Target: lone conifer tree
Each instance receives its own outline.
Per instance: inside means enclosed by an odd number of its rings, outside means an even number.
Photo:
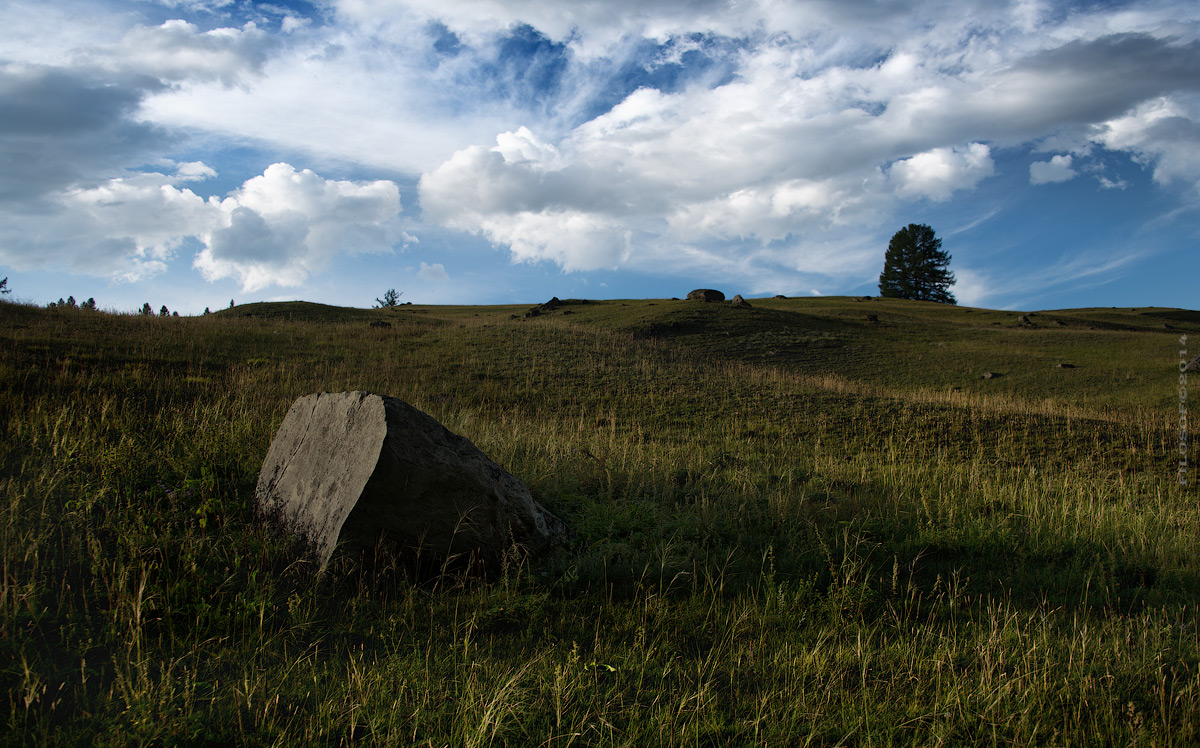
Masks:
[[[955,304],[956,300],[949,290],[956,280],[948,268],[951,256],[941,249],[941,239],[937,238],[932,228],[922,224],[910,224],[893,235],[885,256],[885,266],[879,280],[880,297],[905,298]]]

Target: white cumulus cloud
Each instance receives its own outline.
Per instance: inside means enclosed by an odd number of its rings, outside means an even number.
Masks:
[[[218,204],[222,226],[199,236],[206,246],[197,254],[194,264],[208,280],[235,277],[247,292],[273,285],[292,286],[302,284],[310,275],[324,270],[335,255],[390,251],[404,236],[397,219],[401,208],[398,186],[387,180],[359,182],[328,180],[307,169],[298,171],[288,163],[274,163],[261,175],[253,178]]]
[[[428,264],[422,261],[419,269],[417,273],[417,277],[423,280],[433,282],[441,282],[449,280],[450,277],[443,264],[439,263]]]
[[[1033,162],[1030,166],[1030,183],[1036,185],[1069,181],[1078,175],[1072,167],[1072,156],[1068,154],[1053,156],[1050,160]]]
[[[309,170],[298,170],[286,163],[275,163],[227,196],[203,197],[184,185],[216,174],[202,162],[185,162],[172,174],[149,172],[106,180],[94,186],[69,189],[57,196],[54,231],[32,229],[35,222],[20,218],[0,232],[10,246],[13,232],[25,230],[25,246],[38,252],[39,262],[65,264],[68,269],[129,281],[147,279],[163,272],[190,239],[200,244],[193,265],[208,279],[235,278],[247,292],[270,286],[295,286],[325,269],[338,254],[380,253],[412,239],[400,227],[401,204],[398,186],[389,181],[356,182],[326,179]],[[37,223],[44,226],[47,217],[40,216]]]
[[[143,74],[165,81],[217,81],[227,86],[245,82],[246,77],[260,72],[275,44],[274,40],[251,21],[240,28],[220,28],[204,31],[188,21],[173,19],[154,27],[138,26],[126,33],[121,43],[92,50],[83,55],[84,60],[95,60],[116,71]]]
[[[971,143],[964,148],[936,148],[896,162],[890,168],[890,176],[896,183],[897,193],[904,197],[924,197],[939,201],[947,200],[954,191],[974,188],[978,182],[994,173],[994,166],[988,146],[981,143]]]
[[[1200,193],[1200,96],[1174,96],[1159,98],[1145,102],[1123,116],[1098,124],[1093,131],[1093,139],[1108,149],[1130,151],[1141,163],[1152,166],[1154,179],[1163,185],[1178,182],[1190,185]],[[1106,187],[1124,187],[1124,183],[1118,180],[1107,182]]]
[[[194,164],[186,164],[177,175],[150,173],[109,180],[95,187],[69,190],[62,197],[63,206],[72,214],[74,221],[83,221],[93,235],[89,243],[102,239],[102,245],[123,248],[118,257],[111,258],[110,274],[121,280],[140,280],[163,272],[176,251],[189,236],[206,235],[221,224],[220,210],[214,199],[205,200],[187,188],[179,188],[175,184],[190,179],[189,174],[198,170]]]

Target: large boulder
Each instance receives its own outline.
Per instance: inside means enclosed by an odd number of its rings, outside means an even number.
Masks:
[[[724,294],[718,290],[710,289],[696,289],[688,293],[687,298],[689,300],[709,302],[721,302],[725,300]]]
[[[322,568],[337,551],[356,552],[390,542],[421,565],[439,568],[448,561],[451,566],[496,569],[506,551],[538,552],[566,534],[565,524],[534,501],[526,486],[482,453],[468,439],[450,432],[433,418],[398,399],[362,391],[308,395],[297,400],[289,410],[268,451],[257,483],[256,498],[260,510],[286,531],[304,540]]]

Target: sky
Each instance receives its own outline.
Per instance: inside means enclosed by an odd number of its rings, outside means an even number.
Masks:
[[[16,299],[44,304],[70,295],[119,312],[164,305],[185,315],[247,302],[296,299],[368,308],[390,288],[415,304],[535,303],[550,298],[669,298],[702,287],[753,296],[875,295],[889,237],[909,223],[929,224],[944,242],[960,304],[1023,310],[1102,306],[1200,306],[1200,6],[1193,1],[1063,2],[968,0],[288,0],[6,0],[0,7],[0,271]]]

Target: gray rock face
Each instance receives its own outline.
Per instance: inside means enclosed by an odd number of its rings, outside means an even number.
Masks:
[[[351,552],[372,547],[382,541],[397,543],[402,550],[436,566],[450,558],[452,566],[481,562],[485,570],[497,568],[502,554],[515,546],[525,552],[538,552],[565,535],[566,526],[534,500],[525,485],[486,456],[464,437],[451,433],[430,416],[395,398],[360,391],[308,395],[297,400],[288,412],[269,449],[257,482],[256,499],[260,510],[288,532],[304,539],[323,568],[337,550]]]
[[[728,303],[735,308],[751,308],[751,305],[739,294],[733,297]]]
[[[696,289],[688,293],[687,299],[692,300],[708,302],[720,302],[725,300],[725,296],[722,292],[712,289]]]

